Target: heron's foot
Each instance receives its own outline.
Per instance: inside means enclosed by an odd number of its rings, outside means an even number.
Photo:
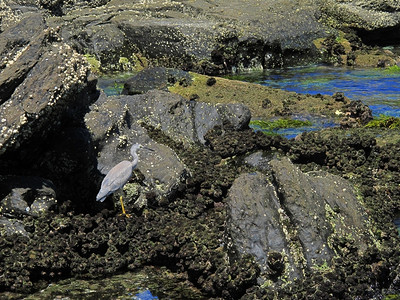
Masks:
[[[121,212],[120,216],[124,216],[128,218],[129,218],[131,217],[129,213],[128,215],[125,210],[125,208],[123,202],[123,198],[124,197],[120,196],[120,201],[122,210],[122,214]]]
[[[131,215],[129,214],[127,214],[123,212],[120,214],[119,215],[119,216],[123,216],[127,218],[131,218]]]

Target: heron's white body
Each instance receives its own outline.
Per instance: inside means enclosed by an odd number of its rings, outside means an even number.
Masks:
[[[123,187],[132,175],[132,173],[138,162],[138,156],[136,152],[141,146],[140,144],[134,144],[131,148],[131,154],[133,157],[133,161],[123,161],[119,163],[110,170],[105,177],[102,182],[100,190],[96,196],[96,200],[102,202],[111,194]]]

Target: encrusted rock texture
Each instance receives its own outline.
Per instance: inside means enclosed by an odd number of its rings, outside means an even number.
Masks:
[[[108,97],[96,88],[96,79],[90,75],[88,60],[95,56],[105,70],[118,70],[122,65],[156,63],[213,74],[226,72],[235,68],[261,68],[286,65],[292,55],[298,61],[316,50],[313,39],[326,36],[324,25],[317,22],[319,6],[311,0],[300,6],[296,1],[255,2],[237,1],[204,2],[200,1],[13,1],[1,2],[0,53],[0,291],[19,293],[16,297],[22,297],[66,278],[97,279],[150,266],[167,269],[209,299],[371,299],[399,293],[399,236],[394,224],[400,210],[400,142],[377,143],[376,131],[354,126],[371,118],[370,109],[357,102],[348,103],[348,117],[340,128],[302,134],[292,140],[277,136],[269,136],[249,129],[250,109],[239,103],[213,104],[167,92],[165,84],[174,78],[186,85],[191,79],[185,72],[169,73],[163,69],[149,69],[159,73],[158,81],[148,83],[139,76],[127,82],[124,95]],[[139,152],[139,162],[130,181],[117,194],[98,204],[94,198],[104,176],[118,161],[129,159],[129,148],[135,141],[155,150]],[[348,1],[347,5],[396,14],[398,7],[388,1],[379,5]],[[123,194],[130,217],[119,214],[118,196]],[[296,17],[289,19],[285,31],[279,21],[296,8]],[[332,51],[339,48],[328,45]]]

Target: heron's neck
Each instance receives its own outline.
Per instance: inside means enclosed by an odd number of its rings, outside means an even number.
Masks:
[[[138,162],[138,157],[136,154],[133,158],[132,163],[135,167],[136,166]]]

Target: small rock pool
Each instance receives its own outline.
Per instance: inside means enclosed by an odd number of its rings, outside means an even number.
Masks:
[[[374,116],[384,115],[400,117],[400,68],[396,66],[384,69],[380,68],[366,69],[362,69],[322,66],[309,66],[307,67],[301,67],[282,69],[268,70],[261,72],[254,72],[242,74],[236,78],[241,80],[299,93],[317,95],[315,94],[331,95],[337,92],[343,92],[345,96],[353,100],[361,100],[371,108]],[[314,125],[310,127],[290,129],[284,129],[277,132],[291,138],[303,131],[318,130],[325,127],[337,126],[337,124],[316,119],[312,121]]]
[[[324,66],[311,66],[313,67],[292,68],[267,71],[257,75],[259,78],[255,82],[265,85],[299,93],[332,95],[336,92],[342,92],[349,98],[353,100],[361,100],[371,108],[375,116],[382,114],[399,117],[400,115],[400,68],[396,66],[391,68],[356,69],[352,68],[339,68]]]

